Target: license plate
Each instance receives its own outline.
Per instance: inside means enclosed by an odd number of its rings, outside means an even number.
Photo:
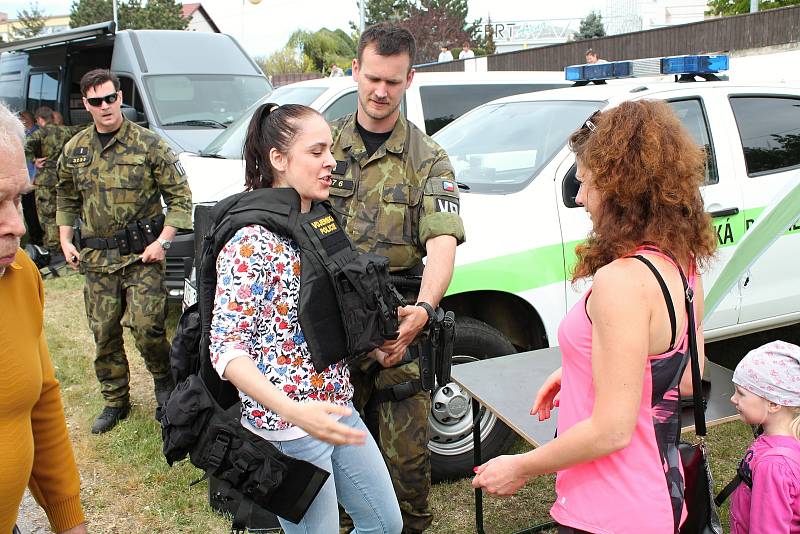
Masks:
[[[183,309],[184,310],[193,304],[197,302],[197,290],[193,282],[188,279],[184,279]]]

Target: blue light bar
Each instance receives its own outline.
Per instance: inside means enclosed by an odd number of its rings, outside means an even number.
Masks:
[[[708,74],[728,70],[729,66],[729,59],[727,55],[688,55],[682,56],[669,57],[661,59],[661,74]]]
[[[729,66],[729,58],[725,55],[688,55],[660,58],[651,58],[590,64],[574,65],[565,68],[565,80],[574,82],[639,77],[680,74],[710,74],[728,70]]]

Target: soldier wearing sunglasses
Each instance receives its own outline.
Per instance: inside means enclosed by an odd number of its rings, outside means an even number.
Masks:
[[[124,352],[121,319],[125,314],[137,347],[154,379],[157,418],[174,385],[168,361],[169,345],[165,337],[166,295],[164,287],[165,253],[179,228],[191,229],[191,194],[182,168],[175,154],[158,135],[125,119],[121,112],[122,95],[117,77],[108,70],[96,69],[85,74],[80,83],[84,106],[93,118],[93,125],[80,132],[65,145],[58,162],[58,203],[56,219],[59,228],[61,248],[69,265],[85,274],[85,302],[87,318],[96,342],[95,370],[105,402],[105,407],[92,426],[92,433],[99,434],[112,429],[130,410],[128,361]],[[73,244],[73,222],[79,217],[83,221],[79,247]],[[162,209],[161,198],[167,206],[166,215]]]

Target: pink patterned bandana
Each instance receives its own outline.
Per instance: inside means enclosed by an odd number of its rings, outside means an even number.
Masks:
[[[733,374],[733,383],[749,391],[774,403],[784,406],[800,407],[800,347],[783,341],[774,341],[750,351],[738,364]]]

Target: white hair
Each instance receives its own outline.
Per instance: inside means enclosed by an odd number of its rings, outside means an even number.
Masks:
[[[0,100],[0,147],[7,147],[11,145],[16,138],[24,147],[25,141],[25,128],[17,116],[10,111],[4,103]]]

